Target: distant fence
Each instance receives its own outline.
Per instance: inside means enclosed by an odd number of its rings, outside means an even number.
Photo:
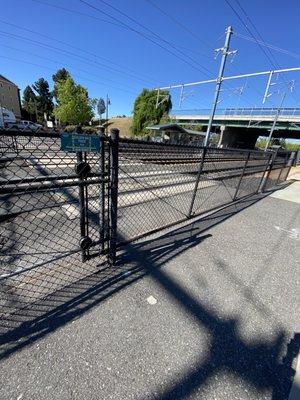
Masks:
[[[294,155],[290,152],[278,154],[271,152],[231,149],[208,148],[165,144],[121,139],[119,145],[119,175],[118,198],[118,229],[120,240],[133,240],[151,232],[161,229],[194,216],[254,194],[261,190],[270,190],[283,182],[287,177]]]

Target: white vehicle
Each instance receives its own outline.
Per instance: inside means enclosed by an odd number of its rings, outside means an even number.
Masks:
[[[9,127],[15,124],[16,124],[16,118],[13,112],[3,107],[0,107],[0,128]]]
[[[26,120],[22,120],[16,124],[17,128],[23,130],[28,130],[35,131],[39,130],[44,127],[40,124],[35,123],[31,121]]]

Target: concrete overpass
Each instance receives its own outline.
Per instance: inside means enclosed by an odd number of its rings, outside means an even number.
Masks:
[[[213,123],[216,132],[221,133],[220,143],[225,147],[253,148],[259,136],[268,136],[278,109],[274,108],[225,108],[217,110]],[[300,139],[300,108],[282,108],[279,115],[273,135],[274,138],[281,138]],[[210,109],[196,109],[194,110],[176,110],[171,113],[171,117],[179,124],[200,124],[204,126],[208,125]]]

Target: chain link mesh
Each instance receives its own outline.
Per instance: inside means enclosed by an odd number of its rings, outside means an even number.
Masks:
[[[0,139],[1,162],[0,167],[0,233],[1,237],[0,278],[0,315],[3,317],[33,302],[98,270],[100,265],[107,260],[104,256],[82,263],[82,250],[80,246],[80,218],[81,210],[79,200],[79,178],[75,171],[76,153],[66,153],[60,149],[60,136],[56,134],[40,134],[16,132],[1,132]],[[99,255],[100,241],[99,227],[101,175],[100,170],[101,156],[97,153],[86,153],[83,159],[90,164],[91,171],[83,184],[87,201],[86,210],[88,221],[88,234],[96,245],[89,250]]]
[[[100,153],[81,153],[81,160],[90,165],[90,171],[86,177],[78,175],[75,169],[79,155],[62,151],[60,147],[60,135],[56,133],[35,133],[0,131],[0,244],[1,248],[0,267],[0,316],[6,316],[36,301],[93,273],[106,266],[107,258],[105,251],[109,253],[110,217],[110,177],[111,169],[110,151],[111,143],[104,138]],[[129,241],[255,193],[260,189],[263,179],[266,174],[265,186],[267,190],[284,181],[287,177],[293,159],[289,153],[279,154],[273,159],[273,153],[176,145],[120,139],[119,143],[118,192],[118,242]],[[80,245],[83,212],[84,216],[84,232],[92,241],[91,247],[85,251],[83,264],[83,251]],[[80,201],[79,188],[83,188],[84,207]]]
[[[194,215],[197,215],[249,195],[256,193],[259,189],[270,160],[270,153],[255,151],[231,150],[225,149],[207,148],[204,156],[204,149],[200,147],[175,145],[129,140],[122,139],[119,145],[119,186],[118,209],[118,231],[121,237],[126,241],[170,225]],[[200,176],[198,176],[200,164],[203,162]]]

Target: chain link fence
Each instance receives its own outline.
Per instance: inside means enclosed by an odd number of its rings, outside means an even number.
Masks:
[[[252,195],[263,189],[270,190],[286,180],[294,155],[290,153],[280,153],[212,148],[166,144],[127,139],[118,139],[117,131],[112,133],[111,138],[105,137],[102,131],[100,152],[68,152],[61,150],[61,135],[57,133],[2,131],[0,133],[0,244],[1,248],[0,267],[0,316],[4,318],[60,289],[96,272],[114,262],[117,246],[192,217]]]
[[[273,154],[273,158],[272,158],[268,172],[263,190],[267,191],[276,188],[276,186],[281,184],[286,181],[288,175],[291,168],[294,164],[297,158],[297,151],[286,152],[278,151],[277,153]]]
[[[258,192],[261,186],[263,178],[271,164],[273,154],[257,151],[236,150],[175,145],[121,139],[119,145],[119,182],[118,205],[118,230],[120,237],[124,240],[132,240],[191,217],[205,212]]]

